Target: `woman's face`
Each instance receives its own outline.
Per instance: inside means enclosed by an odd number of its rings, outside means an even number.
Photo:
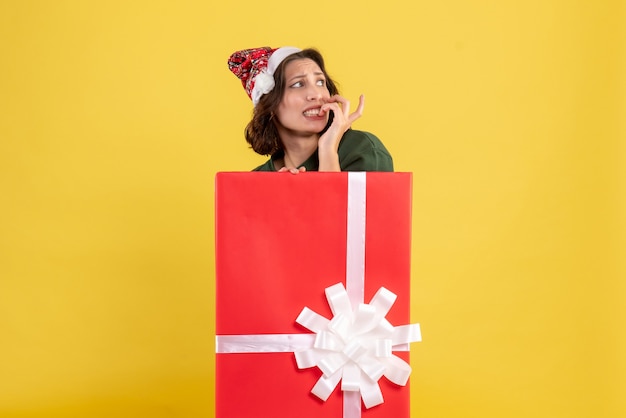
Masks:
[[[306,58],[291,61],[286,64],[284,71],[285,89],[280,103],[275,113],[279,135],[284,139],[284,134],[303,136],[309,136],[323,131],[328,121],[328,112],[320,117],[319,112],[321,105],[325,103],[330,96],[326,83],[326,79],[321,69],[313,60]]]

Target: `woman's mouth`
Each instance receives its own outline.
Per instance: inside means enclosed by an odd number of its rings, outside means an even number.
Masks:
[[[321,109],[322,108],[315,108],[313,109],[308,109],[303,112],[303,115],[306,117],[314,117],[319,116]]]

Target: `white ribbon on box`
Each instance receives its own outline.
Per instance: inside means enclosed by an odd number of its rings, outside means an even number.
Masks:
[[[305,307],[295,320],[315,334],[269,334],[216,336],[216,353],[275,352],[293,352],[299,368],[319,367],[323,374],[312,389],[312,393],[325,402],[340,382],[343,393],[343,418],[361,418],[361,397],[367,409],[384,402],[378,381],[382,376],[399,385],[405,385],[411,372],[411,367],[402,359],[392,354],[392,351],[408,351],[408,343],[421,341],[420,325],[414,324],[394,327],[385,318],[397,296],[382,286],[368,304],[364,304],[364,287],[366,204],[366,172],[349,172],[348,177],[348,195],[346,287],[339,283],[327,288],[325,293],[334,317],[330,320]]]

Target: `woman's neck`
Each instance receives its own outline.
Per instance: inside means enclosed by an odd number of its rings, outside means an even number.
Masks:
[[[318,136],[313,136],[308,138],[300,137],[296,139],[283,140],[284,156],[284,166],[288,168],[297,168],[303,163],[316,151],[318,142]]]

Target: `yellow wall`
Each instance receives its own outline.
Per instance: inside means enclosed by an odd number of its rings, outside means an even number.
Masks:
[[[626,11],[621,0],[408,1],[274,2],[4,0],[0,4],[0,417],[210,417],[213,413],[213,175],[220,170],[247,170],[265,160],[248,149],[241,135],[252,106],[225,61],[235,49],[267,45],[317,46],[326,56],[330,71],[347,97],[367,96],[365,115],[354,126],[380,135],[394,156],[397,170],[414,172],[412,319],[422,324],[425,341],[412,349],[412,416],[437,418],[626,417],[626,341],[624,329],[626,290]]]

